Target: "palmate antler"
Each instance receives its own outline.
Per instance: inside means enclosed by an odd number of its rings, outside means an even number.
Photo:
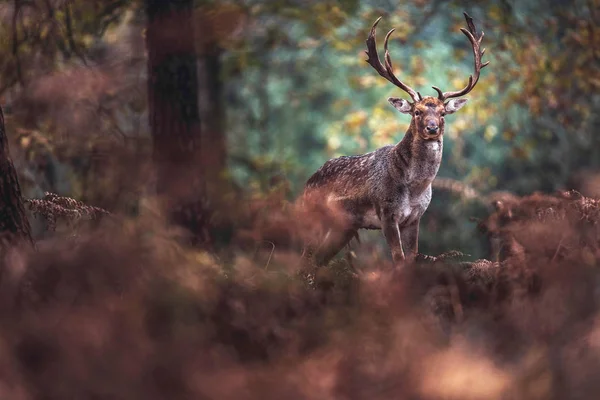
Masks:
[[[467,23],[468,29],[461,28],[461,30],[467,37],[471,43],[474,55],[474,65],[475,75],[470,75],[468,83],[462,90],[450,92],[443,92],[437,87],[433,86],[433,89],[438,92],[438,98],[443,101],[452,98],[463,96],[469,93],[476,85],[479,79],[481,70],[489,64],[489,61],[482,64],[481,59],[485,52],[485,47],[480,51],[480,45],[485,33],[482,31],[480,36],[477,37],[476,29],[472,19],[465,11],[464,14]]]
[[[418,102],[421,98],[420,94],[410,87],[401,81],[394,75],[391,60],[388,49],[388,42],[390,35],[394,32],[395,28],[389,31],[385,38],[384,46],[385,56],[384,54],[385,66],[381,63],[376,46],[376,26],[383,17],[379,17],[372,26],[370,33],[366,42],[367,46],[367,50],[365,52],[368,57],[367,62],[383,77],[409,94],[413,100],[413,101]]]

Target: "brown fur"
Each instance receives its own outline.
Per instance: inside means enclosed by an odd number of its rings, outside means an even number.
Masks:
[[[418,236],[419,222],[431,200],[431,184],[437,173],[442,159],[444,124],[444,114],[456,110],[438,99],[433,97],[427,97],[412,105],[409,111],[402,111],[413,115],[408,131],[397,145],[389,145],[364,155],[339,157],[328,161],[308,180],[303,197],[306,207],[324,207],[336,211],[338,223],[328,228],[323,244],[316,250],[317,264],[325,264],[354,237],[358,229],[382,229],[391,250],[394,262],[399,263],[404,261],[406,257],[413,258],[418,252]],[[400,109],[397,104],[405,105],[404,100],[390,99],[391,103]],[[434,134],[426,128],[436,126],[437,130]],[[461,101],[458,107],[465,102]]]
[[[395,76],[388,48],[388,41],[394,30],[389,31],[385,38],[385,63],[380,62],[375,39],[376,29],[381,17],[376,20],[372,27],[366,42],[367,63],[375,69],[377,73],[410,95],[412,103],[400,98],[388,98],[389,102],[399,111],[412,116],[411,123],[403,139],[396,146],[390,145],[364,155],[338,158],[325,163],[307,182],[304,195],[304,203],[311,207],[334,210],[336,224],[331,224],[316,253],[318,265],[325,264],[357,234],[357,229],[382,229],[391,251],[394,264],[401,264],[407,259],[412,260],[418,253],[418,236],[420,219],[431,201],[432,183],[439,169],[442,156],[442,142],[445,125],[444,115],[458,111],[468,100],[459,98],[470,92],[478,82],[481,70],[490,62],[481,63],[481,58],[485,51],[480,49],[483,32],[478,36],[472,18],[464,12],[468,29],[461,29],[472,45],[475,61],[473,74],[464,88],[454,92],[443,92],[438,87],[432,86],[438,93],[438,97],[424,97]]]

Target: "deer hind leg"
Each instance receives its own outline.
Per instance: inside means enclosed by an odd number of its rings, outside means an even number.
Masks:
[[[325,236],[324,240],[315,252],[314,258],[317,266],[324,266],[350,242],[350,240],[356,236],[357,231],[353,229],[349,229],[341,231],[335,231],[330,229]]]

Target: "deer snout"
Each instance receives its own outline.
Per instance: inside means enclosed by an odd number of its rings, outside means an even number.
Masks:
[[[439,127],[436,121],[433,121],[431,120],[427,122],[426,127],[427,132],[433,134],[437,133],[437,132],[439,129]]]

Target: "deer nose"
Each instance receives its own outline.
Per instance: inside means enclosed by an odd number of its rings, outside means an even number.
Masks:
[[[437,132],[439,128],[435,122],[431,121],[429,123],[428,121],[426,128],[429,133],[435,133]]]

